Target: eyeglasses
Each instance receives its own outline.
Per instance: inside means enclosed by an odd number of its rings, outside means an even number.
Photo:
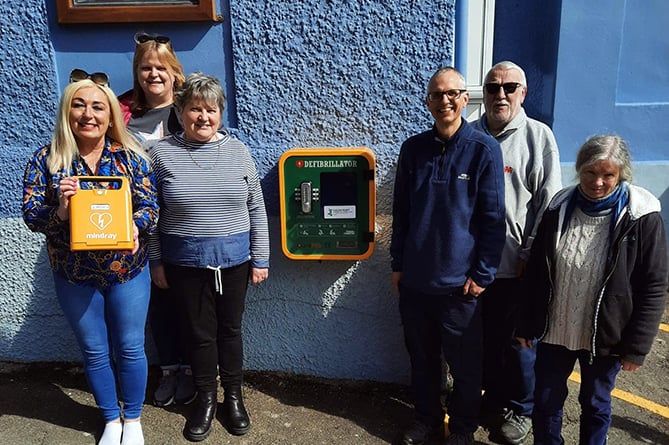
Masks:
[[[485,91],[489,94],[494,95],[498,93],[501,88],[503,88],[505,94],[508,95],[513,94],[517,88],[522,86],[522,84],[515,82],[511,82],[502,84],[492,83],[488,83],[484,85]]]
[[[144,33],[138,33],[134,35],[134,40],[138,45],[150,41],[155,41],[161,44],[166,44],[170,42],[170,38],[166,36],[160,35],[151,35]]]
[[[97,72],[90,74],[85,71],[81,69],[73,69],[70,73],[70,83],[78,82],[87,79],[89,79],[98,85],[104,86],[108,87],[110,82],[107,74],[102,72]]]
[[[453,89],[445,91],[429,92],[426,98],[430,101],[441,101],[445,95],[449,100],[455,100],[459,98],[462,94],[468,90],[465,89]]]

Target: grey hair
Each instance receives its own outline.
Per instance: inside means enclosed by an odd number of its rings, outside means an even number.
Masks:
[[[216,77],[204,74],[200,72],[194,72],[187,76],[182,86],[175,92],[174,99],[175,106],[181,112],[188,103],[194,100],[201,100],[207,104],[212,105],[216,104],[222,113],[224,109],[226,97],[220,82]]]
[[[463,74],[453,67],[442,67],[435,71],[433,75],[431,76],[429,81],[427,85],[428,90],[433,81],[438,77],[444,74],[451,72],[455,73],[458,76],[462,83],[463,88],[467,87],[466,86],[466,80]]]
[[[588,167],[599,161],[608,160],[612,162],[618,166],[620,170],[620,181],[632,182],[632,172],[631,157],[627,145],[623,139],[615,135],[596,135],[589,138],[583,145],[578,152],[575,166],[577,175],[580,175],[583,170]]]
[[[513,62],[508,60],[506,61],[502,61],[497,63],[491,67],[486,76],[486,79],[489,74],[495,71],[502,70],[511,70],[513,69],[518,71],[521,77],[521,83],[523,87],[527,87],[527,80],[526,75],[524,71],[520,66]]]

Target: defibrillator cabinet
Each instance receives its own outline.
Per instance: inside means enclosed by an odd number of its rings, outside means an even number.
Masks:
[[[127,179],[123,177],[93,176],[78,176],[79,189],[70,199],[70,247],[72,251],[85,250],[130,250],[134,247],[132,209],[131,195]]]
[[[375,158],[372,151],[365,147],[344,148],[293,148],[284,153],[279,160],[280,204],[282,251],[288,258],[296,260],[352,260],[368,258],[372,254],[374,245],[375,207]]]

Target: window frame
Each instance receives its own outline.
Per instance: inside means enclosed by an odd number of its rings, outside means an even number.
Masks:
[[[164,4],[136,5],[100,6],[75,4],[75,0],[56,0],[58,23],[64,24],[71,23],[120,23],[143,22],[173,22],[196,21],[221,21],[222,17],[216,14],[215,7],[215,0],[199,0],[197,4],[185,5],[172,5],[167,0]]]

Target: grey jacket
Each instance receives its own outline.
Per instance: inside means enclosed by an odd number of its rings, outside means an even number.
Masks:
[[[504,165],[506,220],[506,240],[496,278],[512,278],[517,276],[517,267],[518,259],[527,260],[542,215],[554,194],[562,188],[559,154],[555,138],[550,128],[541,122],[528,117],[522,108],[518,114],[496,137],[501,146]],[[486,124],[486,114],[471,124],[478,130],[490,134]]]

